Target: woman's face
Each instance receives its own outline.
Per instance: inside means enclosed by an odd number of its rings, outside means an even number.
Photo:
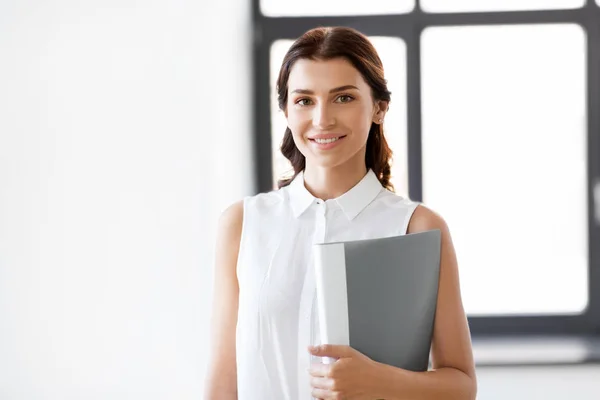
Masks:
[[[304,59],[297,60],[291,70],[288,82],[288,100],[285,114],[297,148],[305,156],[307,165],[326,167],[335,167],[349,162],[364,163],[367,138],[372,122],[379,123],[384,113],[374,102],[370,87],[359,72],[350,62],[342,57],[325,61]]]

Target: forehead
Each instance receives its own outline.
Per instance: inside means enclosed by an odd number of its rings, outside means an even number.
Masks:
[[[288,90],[303,89],[312,90],[316,91],[321,90],[325,91],[330,89],[347,85],[352,85],[356,86],[361,90],[367,90],[368,86],[357,69],[347,60],[343,58],[337,58],[328,60],[321,60],[301,59],[295,62],[290,72],[288,83]]]

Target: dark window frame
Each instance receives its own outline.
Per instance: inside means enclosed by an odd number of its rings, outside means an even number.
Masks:
[[[587,0],[585,6],[579,9],[464,13],[425,13],[420,9],[418,0],[412,12],[406,14],[386,15],[302,17],[265,17],[260,10],[260,0],[252,0],[253,40],[253,93],[255,185],[260,193],[272,190],[271,132],[269,66],[271,44],[278,39],[295,39],[308,30],[317,26],[351,26],[370,36],[385,36],[402,38],[406,42],[407,78],[407,96],[409,195],[411,199],[422,201],[422,185],[420,41],[421,34],[425,28],[437,26],[572,23],[581,25],[586,34],[587,101],[588,177],[589,287],[589,304],[584,314],[573,316],[469,316],[469,322],[472,336],[550,335],[600,336],[600,221],[596,222],[595,208],[594,185],[600,181],[600,122],[598,114],[600,107],[600,8],[594,0]]]

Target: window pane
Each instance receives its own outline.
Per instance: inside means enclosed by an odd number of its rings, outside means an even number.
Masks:
[[[406,99],[406,52],[405,43],[402,39],[386,37],[369,37],[382,59],[389,90],[393,93],[389,111],[385,118],[384,129],[388,142],[394,153],[394,161],[392,167],[392,181],[398,194],[406,196],[408,192],[407,146]],[[273,176],[274,188],[279,179],[283,176],[291,176],[293,172],[289,161],[282,156],[280,148],[287,125],[285,117],[282,112],[278,109],[276,87],[276,82],[282,60],[292,43],[292,40],[278,40],[272,44],[270,64],[272,144],[273,164]]]
[[[387,14],[395,14],[408,13],[414,8],[415,0],[380,0],[376,2],[368,2],[361,0],[329,0],[325,1],[321,0],[306,0],[299,2],[295,1],[271,0],[261,0],[260,3],[261,12],[266,16],[272,17],[285,16],[320,16],[343,15],[364,15]]]
[[[424,31],[422,39],[423,190],[424,202],[444,216],[452,232],[458,255],[465,308],[469,314],[565,314],[583,312],[588,302],[588,267],[585,78],[585,34],[578,25],[557,25],[431,28]]]
[[[498,11],[517,11],[532,10],[555,9],[567,9],[580,8],[585,4],[585,0],[451,0],[421,0],[420,4],[422,9],[427,12],[475,12]]]
[[[292,40],[277,40],[271,45],[270,54],[270,70],[271,126],[271,137],[273,172],[273,187],[276,188],[278,180],[284,177],[289,177],[293,175],[293,170],[291,165],[287,159],[281,154],[280,148],[287,125],[283,112],[279,109],[277,100],[276,83],[280,67],[285,54],[293,42]]]
[[[385,136],[393,152],[393,161],[391,171],[392,176],[391,181],[395,188],[395,192],[408,198],[408,162],[407,139],[407,106],[406,101],[407,97],[406,80],[406,46],[404,40],[399,38],[381,37],[370,37],[381,59],[391,96],[390,106],[384,121],[384,130]]]

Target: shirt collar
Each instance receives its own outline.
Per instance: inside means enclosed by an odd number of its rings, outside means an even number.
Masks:
[[[366,175],[355,186],[345,193],[337,198],[332,200],[338,204],[348,219],[352,220],[374,200],[383,188],[377,177],[373,171],[369,169]],[[304,185],[304,176],[302,170],[289,185],[289,193],[291,205],[294,217],[297,218],[305,212],[317,199],[308,191]]]

